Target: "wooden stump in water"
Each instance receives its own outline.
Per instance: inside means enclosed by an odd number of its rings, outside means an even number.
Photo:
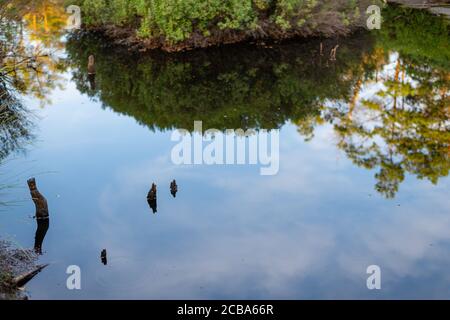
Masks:
[[[173,180],[170,185],[170,190],[173,197],[175,198],[178,191],[178,187],[176,181],[177,180]]]
[[[105,265],[107,265],[107,253],[106,249],[103,249],[101,253],[101,262]]]
[[[155,183],[153,183],[151,188],[147,196],[147,200],[149,205],[153,212],[154,213],[158,212],[157,211],[157,187]]]
[[[330,60],[332,61],[336,61],[336,56],[337,50],[339,47],[339,45],[337,45],[331,50],[330,55]]]
[[[33,202],[35,203],[36,211],[36,219],[47,219],[49,218],[49,214],[48,205],[46,198],[41,194],[37,188],[35,178],[32,178],[27,181]]]
[[[88,79],[90,86],[90,88],[93,92],[96,88],[96,82],[95,80],[96,76],[95,59],[93,55],[90,55],[88,61]]]
[[[90,55],[88,59],[88,74],[91,75],[95,75],[96,73],[95,63],[95,59],[93,55]]]

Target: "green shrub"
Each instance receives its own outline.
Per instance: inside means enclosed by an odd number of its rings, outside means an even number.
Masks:
[[[151,38],[162,37],[171,44],[188,39],[194,32],[199,32],[205,36],[209,36],[213,30],[238,30],[251,31],[257,29],[258,25],[263,25],[267,26],[267,22],[282,32],[292,29],[303,27],[310,21],[320,19],[325,21],[314,21],[309,27],[326,22],[330,25],[343,24],[348,26],[356,15],[356,0],[323,1],[315,0],[78,0],[78,4],[82,7],[85,24],[99,26],[106,24],[123,25],[136,25],[136,31],[139,36],[145,38]],[[341,11],[345,17],[340,22],[338,18]],[[334,16],[329,15],[334,12]]]

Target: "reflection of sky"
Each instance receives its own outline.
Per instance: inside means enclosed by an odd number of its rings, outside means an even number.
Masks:
[[[6,171],[21,173],[25,181],[29,174],[39,173],[38,185],[49,201],[51,212],[50,228],[43,247],[46,253],[42,260],[51,263],[50,267],[36,278],[29,287],[32,298],[304,298],[450,298],[450,259],[447,253],[450,246],[449,179],[442,179],[437,187],[408,175],[395,200],[386,200],[374,191],[374,172],[355,167],[335,146],[336,140],[330,126],[318,128],[314,141],[304,142],[294,126],[288,125],[282,129],[280,171],[276,176],[260,176],[258,166],[175,167],[170,160],[170,132],[152,132],[136,123],[133,119],[115,114],[83,96],[69,83],[67,91],[54,93],[52,106],[36,112],[40,115],[38,140],[25,158],[7,163]],[[1,232],[6,232],[24,246],[33,246],[35,222],[28,218],[35,210],[29,201],[0,215]],[[366,267],[377,263],[382,269],[382,291],[377,293],[366,289]],[[68,291],[65,286],[67,265],[78,264],[82,271],[82,291]],[[145,199],[152,181],[158,184],[158,214],[153,216]],[[169,182],[175,178],[180,186],[177,198],[173,199],[169,192]],[[28,199],[28,190],[24,187],[11,191],[19,199]],[[109,265],[105,267],[100,263],[100,250],[107,248]]]

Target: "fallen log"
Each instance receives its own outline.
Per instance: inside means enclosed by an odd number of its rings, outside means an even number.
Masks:
[[[16,277],[12,280],[13,286],[19,288],[23,287],[30,281],[45,268],[50,264],[43,264],[45,265],[40,265],[31,271],[23,274]]]

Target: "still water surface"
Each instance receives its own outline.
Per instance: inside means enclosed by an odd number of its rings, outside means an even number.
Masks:
[[[53,103],[42,106],[42,100],[23,95],[23,103],[33,111],[35,139],[24,154],[13,154],[1,169],[14,179],[16,187],[8,191],[8,197],[21,201],[0,213],[0,231],[25,247],[33,247],[36,223],[32,218],[35,209],[26,186],[27,177],[36,176],[40,191],[46,196],[50,207],[50,227],[44,240],[41,261],[52,263],[28,287],[31,299],[319,299],[450,298],[450,236],[448,104],[448,34],[444,35],[443,55],[419,47],[412,51],[387,36],[362,33],[348,39],[331,39],[324,42],[325,54],[320,54],[320,40],[302,41],[266,48],[239,46],[169,56],[158,54],[137,56],[111,47],[102,39],[85,35],[72,36],[65,40],[59,56],[65,58],[66,67],[58,73],[58,84],[45,97]],[[192,130],[194,120],[204,120],[204,128],[231,129],[280,129],[280,170],[276,176],[260,176],[259,166],[177,166],[171,162],[171,132],[178,127]],[[369,291],[366,286],[366,267],[376,264],[382,269],[382,290]],[[67,290],[66,267],[77,264],[82,270],[82,290]],[[153,215],[146,198],[152,182],[158,184],[158,213]],[[87,76],[87,58],[91,53],[96,57],[97,74],[94,80]],[[177,179],[179,191],[175,199],[170,193],[169,183]],[[337,43],[340,48],[335,62],[327,54]],[[99,257],[103,248],[108,251],[108,262],[105,266]]]

